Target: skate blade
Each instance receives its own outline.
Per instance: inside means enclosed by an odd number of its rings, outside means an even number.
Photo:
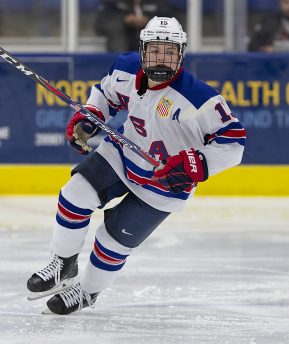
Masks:
[[[27,296],[27,300],[32,301],[40,299],[48,296],[53,295],[60,292],[65,290],[69,288],[73,285],[74,281],[73,277],[72,279],[68,279],[55,286],[55,287],[47,291],[41,292],[32,292]]]
[[[52,315],[52,314],[56,315],[56,314],[51,312],[48,307],[47,309],[43,310],[42,313],[44,315]]]

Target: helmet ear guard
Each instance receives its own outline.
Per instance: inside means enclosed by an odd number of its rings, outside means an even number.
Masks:
[[[150,20],[145,28],[141,30],[140,39],[140,50],[141,62],[143,70],[147,77],[154,81],[161,82],[165,82],[169,80],[176,74],[183,62],[184,57],[184,53],[187,41],[186,33],[183,30],[179,22],[175,18],[161,17],[155,17]],[[165,66],[157,65],[153,67],[147,66],[145,55],[146,55],[147,44],[151,42],[166,44],[177,45],[179,53],[179,59],[176,68],[172,68]]]

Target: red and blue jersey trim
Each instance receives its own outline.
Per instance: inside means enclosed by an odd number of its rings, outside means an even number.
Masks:
[[[244,128],[241,124],[240,122],[232,122],[227,126],[223,128],[212,134],[209,134],[205,136],[205,145],[210,144],[214,141],[219,144],[236,143],[241,144],[239,145],[245,146],[246,136],[246,132]]]
[[[124,172],[130,182],[140,185],[145,189],[149,190],[157,194],[170,198],[175,198],[179,199],[184,200],[188,199],[189,195],[190,195],[191,189],[182,192],[177,194],[169,191],[159,183],[155,182],[151,179],[153,174],[153,170],[144,170],[138,166],[125,156],[121,147],[118,143],[113,140],[108,136],[105,139],[106,142],[110,142],[118,151],[122,160]]]

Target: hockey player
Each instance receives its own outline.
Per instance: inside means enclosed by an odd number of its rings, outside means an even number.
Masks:
[[[224,99],[213,89],[184,70],[182,66],[187,38],[176,18],[154,17],[140,33],[140,54],[132,53],[121,55],[101,82],[93,87],[86,105],[88,109],[101,119],[108,121],[118,111],[125,108],[128,112],[127,120],[119,130],[128,138],[163,163],[156,170],[145,160],[109,136],[105,138],[95,151],[73,169],[71,180],[60,190],[57,214],[51,244],[53,255],[52,260],[46,267],[32,275],[26,284],[34,298],[49,294],[56,294],[48,300],[47,305],[51,312],[59,314],[68,314],[82,308],[93,304],[101,291],[110,286],[134,249],[139,245],[173,212],[182,210],[188,198],[192,197],[198,182],[204,182],[208,177],[240,163],[245,143],[245,130],[230,110]],[[120,196],[124,196],[116,206],[104,211],[104,221],[96,231],[95,239],[91,255],[80,281],[69,284],[78,273],[77,258],[80,252],[87,233],[91,215],[95,210],[103,208],[109,201]],[[90,149],[87,143],[88,139],[99,131],[89,123],[82,114],[76,112],[68,124],[66,134],[68,141],[81,153],[87,153]]]

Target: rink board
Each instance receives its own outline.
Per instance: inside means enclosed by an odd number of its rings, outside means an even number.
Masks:
[[[187,54],[185,61],[185,68],[192,72],[196,77],[206,82],[218,90],[229,104],[233,115],[239,118],[246,129],[247,139],[242,165],[212,177],[198,187],[197,195],[289,195],[289,153],[288,146],[289,112],[288,108],[289,102],[289,57],[288,53],[271,55],[254,53],[224,54],[209,54]],[[71,167],[84,159],[68,145],[65,139],[65,128],[74,111],[52,94],[25,76],[3,60],[0,65],[0,194],[57,194],[60,188],[69,178]],[[117,55],[113,54],[85,54],[26,54],[17,56],[25,63],[74,99],[80,103],[85,103],[92,85],[98,83],[107,72]],[[110,124],[117,128],[121,127],[123,118],[118,114]]]
[[[289,54],[256,54],[187,54],[184,66],[198,78],[206,82],[218,90],[228,103],[234,116],[240,119],[246,130],[247,136],[246,147],[242,161],[244,165],[289,165],[288,135],[289,125],[289,83],[288,79],[289,71]],[[57,97],[1,59],[0,67],[0,164],[74,164],[80,161],[81,157],[67,145],[65,138],[65,129],[73,111]],[[90,93],[91,86],[99,82],[106,74],[117,55],[113,54],[79,54],[27,55],[17,56],[25,63],[79,103],[85,103]],[[166,120],[173,120],[173,113]],[[120,119],[118,113],[113,120]],[[152,113],[156,110],[151,108]]]
[[[248,165],[244,166],[242,165],[233,168],[211,177],[205,182],[199,184],[196,195],[230,195],[281,196],[289,196],[289,166],[283,165]],[[30,194],[34,195],[45,194],[58,194],[59,190],[69,179],[72,165],[2,165],[0,168],[0,194],[4,195],[11,194]]]

